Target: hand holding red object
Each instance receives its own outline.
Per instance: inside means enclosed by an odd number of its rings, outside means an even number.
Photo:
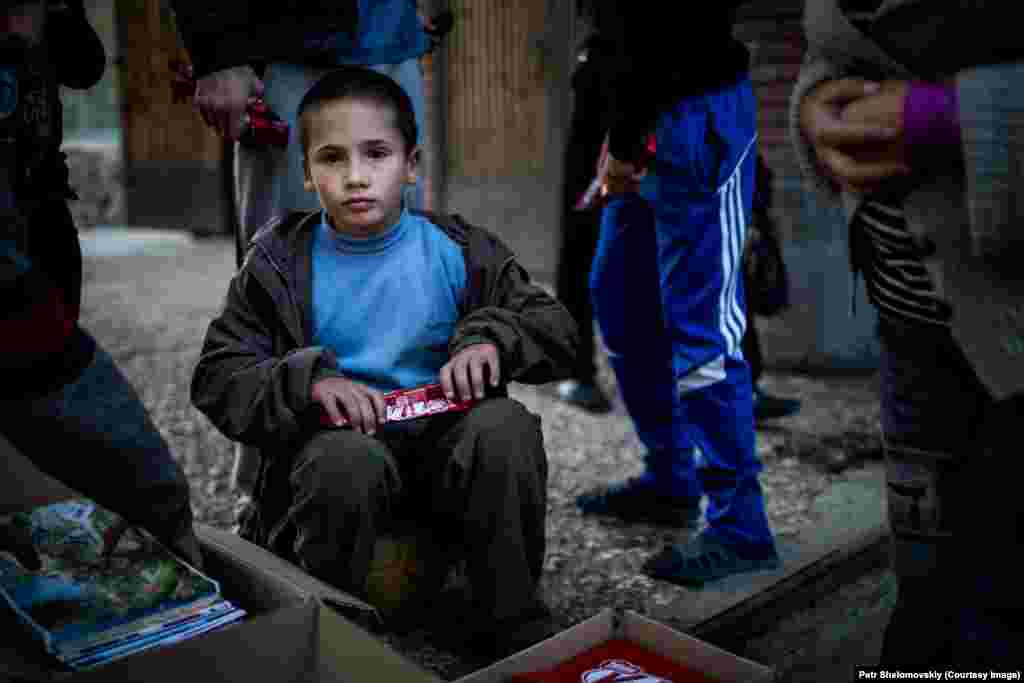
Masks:
[[[410,389],[398,390],[383,395],[385,422],[410,420],[416,418],[448,412],[459,412],[467,410],[475,404],[476,400],[463,401],[447,399],[441,384],[431,384]],[[337,422],[332,421],[328,413],[322,412],[320,420],[321,425],[327,427],[340,427],[349,426],[348,420],[343,417]]]
[[[290,130],[289,125],[269,109],[262,97],[253,97],[248,100],[241,129],[238,136],[238,141],[251,146],[265,146],[270,145],[282,148],[287,147]],[[171,60],[170,67],[174,75],[171,85],[174,103],[186,102],[194,98],[197,92],[197,85],[192,67],[178,60]],[[222,125],[214,127],[223,135],[228,134],[226,128]],[[210,121],[204,113],[207,123],[212,125]]]

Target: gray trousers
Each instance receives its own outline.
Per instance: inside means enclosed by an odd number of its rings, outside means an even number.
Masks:
[[[496,620],[513,618],[540,605],[537,591],[545,554],[547,464],[539,418],[511,399],[493,397],[464,413],[444,414],[423,419],[386,425],[373,438],[351,430],[326,430],[315,433],[289,462],[274,462],[265,469],[258,501],[264,508],[269,531],[268,546],[312,574],[356,595],[363,595],[378,533],[387,529],[396,517],[412,518],[433,532],[436,543],[464,558],[476,609],[485,617]]]
[[[315,193],[305,191],[303,184],[302,150],[299,141],[296,111],[303,96],[329,69],[293,64],[273,63],[268,65],[263,79],[265,87],[264,98],[270,108],[289,123],[291,130],[289,145],[283,150],[273,147],[258,148],[235,145],[235,197],[244,246],[255,232],[270,221],[292,212],[319,209],[319,202]],[[419,132],[420,146],[424,148],[425,120],[424,115],[425,99],[422,69],[418,59],[410,59],[396,64],[371,65],[367,67],[393,78],[411,98]],[[251,494],[259,468],[259,452],[249,447],[238,446],[233,479],[235,486]],[[423,182],[419,181],[406,195],[406,205],[414,209],[424,207]]]

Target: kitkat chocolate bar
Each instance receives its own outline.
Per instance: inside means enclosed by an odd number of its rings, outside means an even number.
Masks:
[[[458,412],[467,410],[478,402],[474,400],[464,401],[450,400],[446,397],[440,384],[431,384],[409,389],[398,390],[385,394],[385,402],[387,414],[387,422],[408,420],[448,412]],[[348,422],[343,416],[341,425],[333,424],[326,412],[321,409],[320,422],[325,427],[348,427]]]

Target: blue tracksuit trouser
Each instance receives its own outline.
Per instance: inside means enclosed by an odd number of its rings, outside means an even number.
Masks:
[[[756,456],[751,377],[741,349],[746,317],[740,264],[746,224],[751,209],[756,152],[756,104],[749,79],[744,78],[733,85],[682,100],[659,118],[656,129],[657,154],[639,194],[614,197],[603,211],[600,241],[590,277],[596,317],[627,409],[646,449],[644,479],[662,492],[693,501],[707,494],[708,532],[726,540],[763,547],[773,545],[758,477],[762,465]]]

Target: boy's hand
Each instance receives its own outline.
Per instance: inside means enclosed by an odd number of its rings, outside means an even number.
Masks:
[[[878,150],[899,141],[902,136],[902,123],[894,128],[892,117],[876,110],[884,102],[891,104],[892,93],[887,93],[881,102],[865,104],[861,110],[854,108],[848,119],[847,113],[856,101],[880,94],[882,88],[880,84],[852,78],[844,78],[822,82],[806,96],[800,106],[800,123],[802,133],[813,147],[825,173],[844,189],[860,192],[868,191],[895,177],[907,175],[911,169],[892,155],[879,155]]]
[[[373,435],[376,431],[377,425],[385,423],[387,414],[384,396],[381,392],[360,383],[342,377],[331,377],[314,383],[311,390],[311,397],[324,408],[332,423],[341,426],[343,416],[354,429],[368,435]]]
[[[236,141],[241,135],[246,109],[250,99],[262,97],[264,90],[264,85],[250,66],[246,65],[224,69],[207,75],[197,80],[194,102],[206,123],[225,139]]]
[[[485,368],[492,387],[498,386],[500,379],[499,356],[497,347],[493,343],[485,342],[466,347],[455,355],[440,371],[440,382],[446,397],[450,400],[468,401],[474,399],[484,399],[486,389]]]

